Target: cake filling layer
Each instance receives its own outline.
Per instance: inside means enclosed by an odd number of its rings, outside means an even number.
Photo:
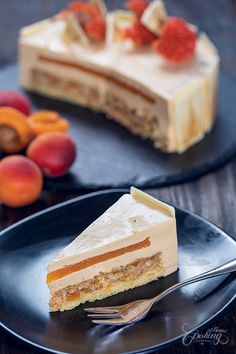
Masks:
[[[103,78],[110,82],[114,83],[119,86],[131,92],[140,96],[144,99],[148,101],[150,103],[155,104],[156,101],[151,97],[142,92],[134,87],[117,78],[112,77],[112,76],[107,73],[103,73],[98,71],[91,68],[85,67],[82,65],[78,63],[71,62],[63,60],[51,58],[46,56],[40,55],[38,59],[40,60],[38,61],[44,62],[51,63],[75,69],[86,72],[95,76]]]
[[[147,247],[151,245],[149,238],[144,239],[144,240],[128,246],[124,247],[92,257],[86,259],[75,264],[69,265],[62,268],[49,273],[48,272],[47,279],[47,283],[50,283],[70,274],[74,273],[98,263],[100,263],[119,256]]]
[[[141,286],[151,280],[155,280],[158,276],[162,276],[163,272],[161,262],[161,253],[157,253],[151,257],[138,259],[128,265],[117,268],[113,268],[110,273],[101,272],[93,278],[72,286],[69,286],[53,294],[50,303],[50,307],[51,311],[63,310],[66,309],[71,308],[71,304],[75,302],[78,304],[87,301],[87,296],[92,294],[94,299],[101,299],[119,292],[116,290],[122,287],[123,291],[134,287],[133,282],[140,278],[142,278]]]
[[[36,92],[43,93],[48,92],[49,95],[60,97],[70,102],[76,102],[93,109],[97,111],[101,111],[106,113],[108,118],[110,118],[128,128],[133,134],[142,136],[144,138],[152,139],[155,143],[155,145],[165,150],[168,144],[168,137],[165,129],[167,122],[151,110],[145,106],[141,107],[137,107],[137,100],[127,99],[127,95],[120,95],[119,92],[113,90],[99,91],[98,87],[94,87],[89,83],[87,81],[72,79],[68,77],[64,78],[60,77],[54,73],[40,69],[32,69],[31,78],[32,86]],[[140,104],[141,100],[139,97],[138,101]]]

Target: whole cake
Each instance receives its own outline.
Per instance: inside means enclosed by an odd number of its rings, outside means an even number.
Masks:
[[[205,34],[199,33],[196,28],[180,18],[168,16],[162,1],[130,0],[126,3],[127,10],[116,10],[109,13],[101,0],[95,0],[88,3],[77,1],[69,4],[68,8],[54,17],[29,26],[22,29],[19,40],[20,54],[20,83],[25,88],[49,96],[76,103],[107,114],[108,118],[113,119],[129,129],[133,133],[152,140],[155,146],[166,152],[182,152],[203,138],[205,134],[211,130],[215,120],[216,97],[219,57],[214,46]]]
[[[87,301],[93,301],[104,298],[147,283],[176,271],[178,266],[178,260],[175,212],[174,208],[133,187],[130,194],[125,194],[103,214],[89,226],[51,261],[48,266],[47,283],[51,293],[50,306],[50,311],[62,311],[71,309]]]

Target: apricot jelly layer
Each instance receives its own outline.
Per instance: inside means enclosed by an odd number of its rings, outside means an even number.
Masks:
[[[92,257],[71,265],[68,265],[60,269],[48,273],[47,278],[47,283],[49,283],[57,280],[63,277],[91,266],[95,264],[100,263],[119,256],[147,247],[149,247],[151,243],[148,237],[144,240],[128,246],[124,247]]]

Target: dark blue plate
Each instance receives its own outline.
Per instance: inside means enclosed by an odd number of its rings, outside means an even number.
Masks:
[[[226,279],[212,292],[212,280],[197,283],[173,294],[154,306],[149,315],[140,322],[125,328],[93,325],[85,315],[83,308],[88,304],[66,312],[49,314],[48,309],[49,293],[45,281],[47,263],[60,249],[66,245],[79,233],[118,199],[125,192],[120,190],[95,193],[72,200],[46,210],[17,223],[0,234],[0,324],[14,335],[35,346],[56,353],[99,354],[130,353],[144,352],[162,347],[184,336],[186,330],[191,331],[205,324],[221,312],[235,298],[236,288],[236,281],[233,276]],[[142,298],[147,298],[155,295],[178,281],[212,268],[234,258],[236,253],[236,243],[220,229],[203,219],[180,208],[176,208],[178,228],[179,250],[179,270],[172,275],[146,285],[91,304],[100,306],[111,305],[116,305]]]

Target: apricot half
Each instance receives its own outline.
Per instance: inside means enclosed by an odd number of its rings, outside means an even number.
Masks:
[[[28,144],[32,139],[33,135],[32,131],[26,116],[22,113],[15,109],[10,107],[0,107],[0,151],[3,151],[7,153],[16,153],[26,148]]]

